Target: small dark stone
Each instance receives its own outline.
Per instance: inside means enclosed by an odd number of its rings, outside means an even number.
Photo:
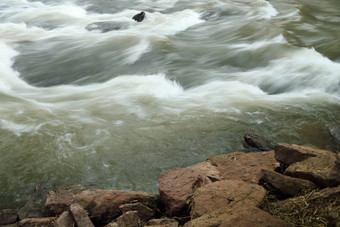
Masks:
[[[17,211],[12,209],[3,209],[5,210],[0,210],[0,226],[4,225],[11,224],[17,221],[18,218]]]
[[[273,146],[268,142],[263,139],[259,136],[254,134],[246,134],[244,137],[245,142],[250,146],[253,148],[255,148],[261,151],[268,151],[273,150]]]
[[[144,20],[145,16],[145,12],[141,12],[141,13],[135,15],[132,19],[133,19],[138,22],[142,22]]]

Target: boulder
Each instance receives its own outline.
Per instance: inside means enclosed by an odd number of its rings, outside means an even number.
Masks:
[[[274,158],[274,151],[267,151],[265,152],[253,152],[251,153],[237,152],[209,157],[208,160],[212,165],[216,167],[222,179],[226,180],[231,179],[241,179],[247,182],[257,184],[259,180],[261,171],[263,169],[268,169],[272,170],[276,168],[279,164]]]
[[[87,212],[85,211],[83,207],[76,203],[70,205],[70,212],[73,217],[74,220],[77,226],[86,227],[95,227],[88,216]]]
[[[286,176],[270,170],[264,170],[264,168],[261,172],[261,176],[260,181],[261,184],[266,185],[278,192],[285,195],[294,196],[299,194],[305,191],[317,188],[317,185],[307,180]]]
[[[3,225],[11,224],[16,222],[18,218],[18,215],[16,210],[10,209],[2,209],[4,210],[0,210],[0,226]]]
[[[141,12],[141,13],[135,15],[135,17],[134,15],[132,19],[138,22],[142,22],[144,20],[145,16],[145,12]]]
[[[145,226],[160,227],[178,227],[178,222],[174,219],[163,218],[161,219],[153,219],[149,220]]]
[[[216,167],[217,166],[212,165],[211,162],[207,161],[204,161],[188,167],[187,168],[191,169],[200,174],[203,180],[202,184],[204,185],[207,184],[217,181],[221,180],[221,176],[219,172]]]
[[[203,182],[203,178],[198,172],[193,170],[189,168],[176,168],[168,171],[160,175],[159,180],[159,192],[161,201],[164,206],[166,214],[170,216],[186,216],[189,212],[189,204],[191,203],[192,195],[196,188],[200,187]]]
[[[54,223],[56,219],[56,217],[46,217],[44,218],[29,218],[21,220],[18,224],[19,227],[54,227]]]
[[[275,145],[275,159],[280,162],[283,163],[287,166],[297,162],[300,162],[307,159],[307,158],[314,157],[325,154],[330,153],[329,151],[316,149],[310,147],[304,146],[295,145],[295,144],[291,145],[283,143],[278,143],[280,144]]]
[[[285,174],[295,177],[303,179],[309,180],[322,187],[332,187],[336,186],[340,184],[340,157],[333,153],[329,152],[327,154],[309,158],[303,161],[295,163],[289,166],[286,170]]]
[[[140,227],[144,226],[144,223],[140,218],[137,211],[128,211],[117,218],[117,222],[119,227]]]
[[[75,225],[73,218],[69,211],[64,211],[66,212],[63,212],[55,222],[55,226],[53,227],[74,227]]]
[[[105,225],[122,214],[122,213],[119,207],[124,204],[138,202],[143,204],[153,209],[158,205],[159,196],[154,194],[143,192],[126,191],[116,190],[102,190],[98,189],[86,190],[82,190],[78,187],[72,186],[68,188],[60,188],[48,193],[45,206],[51,213],[60,214],[66,210],[67,210],[71,203],[79,203],[83,208],[89,212],[89,216],[94,224],[99,225]]]
[[[121,213],[125,213],[129,211],[137,211],[137,213],[141,220],[146,222],[147,221],[152,218],[155,214],[154,210],[146,206],[141,203],[133,203],[131,204],[124,204],[120,206],[119,205],[119,209],[123,212]]]
[[[75,185],[66,186],[62,186],[48,192],[45,204],[45,209],[52,215],[57,215],[63,213],[63,212],[68,210],[69,207],[74,201],[75,194],[76,195],[87,189],[85,187],[79,184],[75,184]]]
[[[244,137],[245,142],[251,147],[261,151],[269,151],[274,149],[273,145],[263,139],[259,136],[254,134],[246,134]]]
[[[196,190],[194,194],[192,203],[191,214],[192,218],[195,218],[211,213],[220,209],[224,209],[227,207],[232,207],[236,205],[241,203],[247,207],[252,206],[256,206],[260,205],[266,194],[266,190],[262,186],[255,184],[248,183],[241,180],[224,180],[222,181],[218,181],[201,187]]]
[[[232,227],[238,226],[239,227],[247,226],[256,227],[264,227],[262,226],[271,227],[286,227],[291,225],[278,218],[273,216],[266,212],[254,206],[244,206],[244,204],[240,204],[235,206],[204,215],[196,219],[194,219],[184,225],[184,227],[211,227],[215,226]]]

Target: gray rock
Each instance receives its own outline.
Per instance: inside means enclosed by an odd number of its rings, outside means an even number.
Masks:
[[[88,24],[85,28],[90,31],[95,30],[99,30],[103,33],[104,33],[116,30],[121,30],[129,28],[127,23],[114,22],[110,21],[104,21],[102,22],[97,22],[90,24]]]

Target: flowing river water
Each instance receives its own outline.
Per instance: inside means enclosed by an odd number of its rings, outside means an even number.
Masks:
[[[281,142],[306,144],[329,150],[339,149],[330,136],[329,128],[340,124],[340,0],[136,0],[132,2],[120,0],[0,0],[0,208],[15,208],[21,206],[30,196],[36,184],[94,184],[99,188],[137,190],[157,192],[157,179],[159,174],[171,168],[185,166],[205,160],[209,155],[247,150],[242,141],[244,133],[255,133],[274,143]],[[141,11],[146,12],[145,20],[139,23],[130,18]]]

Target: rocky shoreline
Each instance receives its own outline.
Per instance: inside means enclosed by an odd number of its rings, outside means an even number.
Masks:
[[[340,226],[340,153],[336,153],[304,146],[285,144],[277,144],[274,148],[255,140],[255,148],[267,147],[271,150],[247,153],[243,152],[236,152],[209,157],[206,161],[184,168],[174,168],[164,173],[159,176],[159,195],[143,192],[112,190],[92,189],[79,185],[56,187],[43,194],[38,186],[36,193],[23,209],[17,210],[6,209],[0,211],[0,226],[15,227],[47,226],[66,227],[70,226],[88,227],[92,226],[119,227],[159,226],[168,227],[182,226],[187,227],[230,226]]]

